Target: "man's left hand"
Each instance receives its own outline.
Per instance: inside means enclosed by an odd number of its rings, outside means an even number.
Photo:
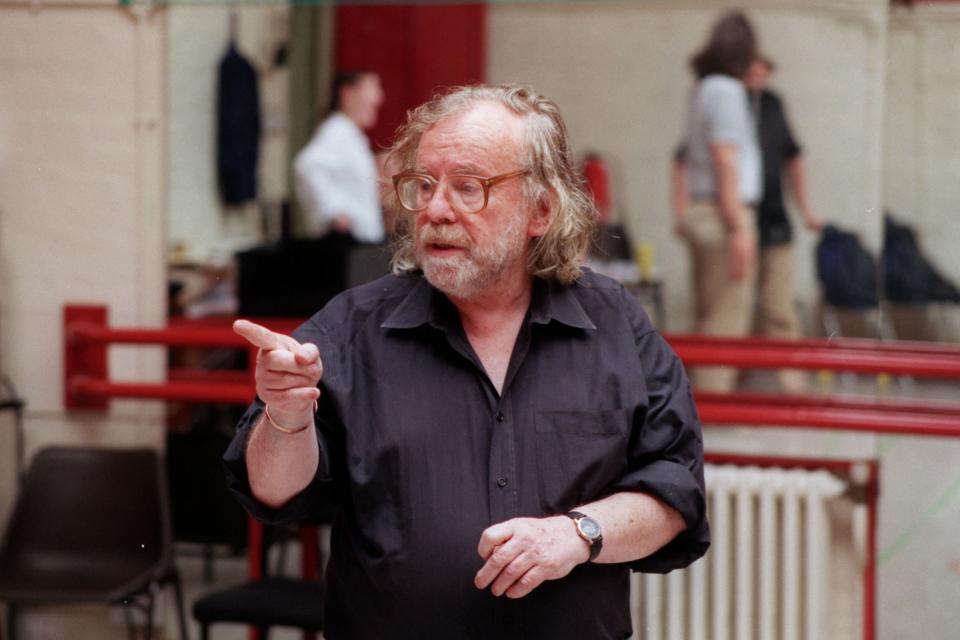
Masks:
[[[578,535],[574,521],[568,517],[563,515],[543,518],[516,518],[489,527],[482,533],[478,549],[479,555],[486,561],[475,577],[475,584],[480,590],[490,586],[494,596],[505,595],[511,598],[520,598],[528,594],[545,580],[559,579],[567,575],[577,565],[589,560],[589,544]]]

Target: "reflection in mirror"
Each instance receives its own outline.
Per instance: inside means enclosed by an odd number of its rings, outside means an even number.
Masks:
[[[946,300],[923,305],[891,296],[883,269],[892,259],[883,252],[883,211],[912,228],[923,257],[951,284],[960,276],[947,215],[958,199],[952,151],[956,146],[953,83],[937,82],[954,47],[949,7],[892,7],[879,1],[820,3],[808,11],[773,1],[746,8],[756,28],[760,51],[776,64],[770,87],[778,94],[804,161],[807,208],[795,193],[793,177],[784,171],[785,200],[793,231],[790,279],[802,334],[954,340],[960,331],[955,304]],[[383,68],[385,122],[372,137],[383,145],[405,110],[423,100],[437,86],[468,80],[469,73],[449,71],[454,54],[438,59],[413,33],[451,7],[306,7],[173,4],[169,9],[170,107],[169,247],[171,264],[222,261],[239,251],[278,238],[286,202],[293,234],[304,232],[290,184],[290,160],[313,131],[334,67],[365,49],[369,67]],[[670,160],[683,133],[685,113],[693,81],[687,63],[723,6],[721,2],[557,3],[517,2],[484,6],[469,25],[484,24],[485,53],[481,75],[490,82],[528,82],[560,103],[581,160],[590,152],[603,160],[608,177],[608,219],[621,230],[614,239],[628,263],[617,274],[660,284],[662,327],[675,332],[694,328],[689,257],[671,222]],[[255,67],[260,93],[261,127],[256,198],[238,206],[225,206],[216,173],[216,71],[231,38],[231,19],[237,48]],[[398,45],[387,40],[386,21],[399,44],[415,52],[401,63],[418,68],[415,76],[386,61],[383,51]],[[818,234],[807,230],[805,208],[841,234]]]
[[[499,3],[482,7],[465,26],[442,12],[456,7],[326,7],[329,19],[311,27],[303,19],[291,20],[289,7],[171,6],[170,244],[172,259],[204,260],[271,239],[266,221],[284,200],[295,204],[289,180],[290,159],[306,138],[294,139],[294,127],[305,128],[303,114],[313,115],[314,97],[336,65],[344,64],[344,43],[353,43],[347,54],[366,51],[368,66],[381,70],[386,95],[384,126],[389,133],[406,110],[424,100],[437,86],[484,77],[487,81],[529,83],[561,104],[581,160],[591,150],[604,159],[610,178],[611,221],[623,228],[631,258],[643,255],[643,274],[661,284],[663,327],[674,332],[693,329],[689,258],[670,221],[669,164],[684,127],[684,114],[693,78],[687,64],[722,5],[714,2],[570,3]],[[802,142],[811,208],[826,221],[858,233],[875,255],[880,239],[880,164],[883,82],[885,3],[827,3],[808,13],[785,5],[753,13],[761,50],[777,62],[774,87],[784,98],[796,137]],[[258,204],[225,209],[218,193],[215,170],[215,81],[217,64],[227,45],[231,10],[239,13],[239,47],[258,71],[264,119]],[[816,235],[804,230],[792,198],[787,197],[796,234],[792,262],[795,299],[804,336],[825,333],[818,311],[820,291],[815,268]],[[445,27],[448,32],[474,34],[480,21],[485,37],[480,73],[455,68],[456,51],[437,56],[425,37],[412,37],[415,30]],[[275,56],[286,38],[293,61],[313,47],[312,70],[291,82],[301,65],[278,66]],[[412,52],[399,62],[383,59],[388,48]],[[810,48],[811,40],[837,45]],[[382,27],[387,13],[391,30]]]
[[[280,205],[287,196],[289,109],[289,8],[285,6],[244,6],[240,7],[175,5],[170,7],[168,27],[169,54],[170,156],[168,237],[171,261],[195,261],[231,255],[236,249],[258,242],[264,234],[275,235]]]
[[[316,126],[319,109],[328,99],[331,6],[241,5],[219,4],[197,6],[187,3],[168,7],[169,100],[168,258],[171,270],[171,313],[194,317],[239,311],[237,253],[273,243],[299,232],[299,220],[292,212],[290,159],[309,138]]]
[[[956,81],[956,59],[959,52],[960,13],[957,6],[924,3],[914,7],[898,6],[891,10],[888,31],[883,168],[884,248],[881,268],[884,305],[887,311],[890,337],[909,340],[960,341],[960,253],[955,249],[960,238],[954,219],[960,200],[957,153],[960,143],[960,121],[957,116],[960,93]]]

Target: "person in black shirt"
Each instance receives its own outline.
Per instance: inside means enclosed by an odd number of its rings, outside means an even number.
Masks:
[[[618,283],[582,268],[595,216],[575,171],[563,121],[555,104],[523,87],[478,85],[453,89],[413,111],[391,151],[398,239],[393,274],[341,294],[288,337],[241,319],[234,328],[259,349],[256,374],[257,395],[225,456],[230,488],[253,515],[269,521],[310,519],[337,504],[327,576],[325,637],[331,640],[423,639],[622,638],[630,636],[629,570],[664,572],[686,566],[704,554],[709,544],[700,426],[683,366],[633,298]]]
[[[808,229],[817,233],[824,225],[809,205],[801,148],[794,136],[788,122],[781,98],[766,87],[775,65],[767,58],[759,55],[752,64],[745,78],[755,111],[763,164],[763,196],[757,208],[758,218],[759,251],[757,310],[756,324],[758,335],[779,338],[799,338],[801,332],[794,304],[792,237],[792,231],[784,200],[782,179],[785,172],[789,182],[791,194]],[[806,388],[806,375],[798,370],[781,370],[779,374],[781,387],[786,391],[801,392]]]

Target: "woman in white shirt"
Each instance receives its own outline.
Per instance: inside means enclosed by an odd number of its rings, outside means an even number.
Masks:
[[[320,125],[309,143],[299,152],[294,161],[295,189],[298,200],[306,216],[311,235],[319,237],[331,229],[352,236],[356,242],[374,244],[384,241],[384,227],[379,195],[378,168],[364,131],[376,125],[378,111],[384,98],[379,76],[369,71],[340,72],[335,79],[333,111]]]

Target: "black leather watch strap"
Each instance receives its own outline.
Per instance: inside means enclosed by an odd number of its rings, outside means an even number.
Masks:
[[[578,535],[590,545],[590,551],[588,561],[591,562],[598,556],[602,549],[603,538],[600,526],[596,519],[579,512],[572,511],[565,514],[573,520],[577,528]],[[589,521],[590,527],[585,527],[580,521],[585,519]]]

